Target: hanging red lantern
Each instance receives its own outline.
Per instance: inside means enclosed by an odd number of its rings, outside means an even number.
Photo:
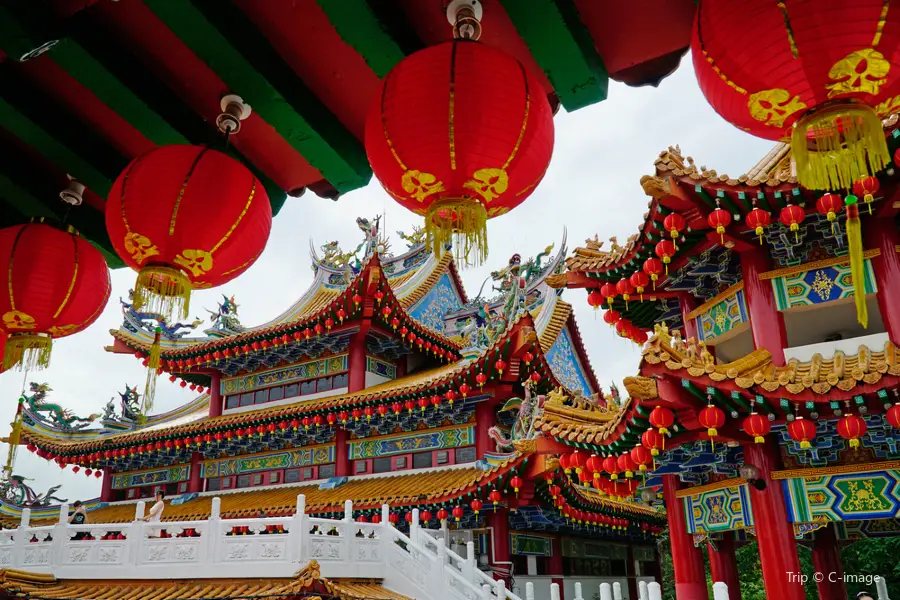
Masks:
[[[630,276],[629,281],[635,290],[640,296],[641,301],[643,300],[642,296],[647,286],[650,282],[648,275],[642,271],[636,271]]]
[[[476,498],[471,501],[470,506],[476,516],[479,514],[482,507],[483,507],[483,503],[480,499]]]
[[[891,427],[895,429],[900,429],[900,404],[895,404],[888,408],[885,414],[885,418]]]
[[[817,209],[820,214],[826,215],[828,221],[831,223],[832,233],[834,233],[835,228],[834,223],[837,218],[837,214],[843,209],[844,203],[842,199],[838,194],[832,193],[826,193],[818,199],[816,205]]]
[[[448,511],[443,508],[441,508],[436,512],[437,517],[440,522],[445,522],[448,517],[449,516]]]
[[[858,448],[860,445],[860,439],[867,433],[867,424],[859,415],[850,413],[843,416],[837,423],[837,431],[841,437],[848,441],[851,448]]]
[[[391,525],[395,526],[399,522],[400,518],[398,514],[394,512],[390,512],[389,515],[388,519]]]
[[[518,475],[514,475],[509,481],[509,486],[513,488],[514,493],[518,494],[519,490],[523,485],[523,480]]]
[[[601,286],[600,291],[601,295],[606,299],[607,303],[611,308],[613,301],[618,294],[617,288],[615,284],[610,283],[606,283]]]
[[[604,312],[603,319],[609,325],[613,326],[621,319],[621,315],[616,311],[612,309],[609,309]]]
[[[686,221],[680,214],[673,212],[666,216],[663,221],[664,228],[670,235],[673,240],[677,240],[686,227]]]
[[[701,410],[698,416],[698,420],[702,427],[707,428],[707,433],[711,440],[718,436],[718,430],[725,424],[725,412],[712,404]]]
[[[642,270],[650,277],[654,291],[656,288],[656,283],[659,278],[664,272],[664,265],[659,259],[651,257],[643,261]]]
[[[587,297],[587,301],[589,305],[596,310],[603,304],[604,299],[602,295],[598,289],[594,289],[590,291]]]
[[[595,479],[600,477],[600,473],[602,472],[603,468],[603,463],[599,456],[592,454],[588,459],[585,464],[585,469],[592,474]]]
[[[507,364],[504,360],[500,359],[498,359],[494,364],[495,369],[497,370],[500,375],[502,375],[507,366]]]
[[[567,474],[571,473],[572,468],[569,462],[570,458],[570,454],[565,453],[560,455],[558,459],[559,465],[564,471]]]
[[[577,450],[569,454],[568,463],[571,469],[575,470],[577,474],[581,473],[586,459],[584,455]]]
[[[637,467],[630,454],[626,452],[617,458],[617,465],[619,472],[624,472],[626,478],[632,478]]]
[[[371,518],[371,522],[374,524],[379,524],[382,522],[382,518],[380,514],[379,513],[375,513]]]
[[[790,136],[792,154],[800,184],[809,189],[848,189],[856,179],[879,172],[890,160],[881,120],[896,110],[893,100],[900,92],[900,64],[896,64],[900,42],[900,16],[884,2],[846,3],[840,0],[809,1],[788,3],[721,0],[704,0],[699,3],[692,40],[692,56],[700,88],[715,110],[735,126],[765,139],[780,140]]]
[[[462,398],[465,399],[471,390],[470,386],[466,383],[462,383],[459,387],[459,392]]]
[[[456,505],[452,510],[452,514],[456,522],[458,522],[463,518],[464,514],[464,510],[462,506]]]
[[[549,486],[548,491],[553,499],[555,499],[560,495],[561,491],[560,487],[556,485],[553,485]]]
[[[799,442],[801,450],[811,448],[811,442],[815,440],[816,436],[816,427],[813,422],[799,416],[788,424],[788,430],[789,434],[795,441]]]
[[[660,435],[664,436],[669,433],[669,429],[674,425],[675,417],[673,412],[669,409],[661,406],[656,406],[651,412],[649,418],[650,424],[657,429]],[[662,438],[664,448],[665,437]]]
[[[420,514],[421,522],[427,527],[428,523],[432,520],[432,515],[430,511],[426,509],[427,510],[423,510]]]
[[[233,279],[248,269],[260,255],[269,237],[272,213],[268,197],[262,184],[245,166],[224,154],[206,147],[180,145],[159,146],[135,158],[119,176],[109,194],[105,211],[107,228],[113,247],[126,264],[139,272],[134,294],[133,309],[159,313],[171,318],[178,313],[183,319],[188,316],[191,289],[215,287]]]
[[[551,108],[540,82],[518,60],[489,45],[458,40],[428,47],[405,58],[385,76],[366,121],[365,144],[369,161],[378,180],[393,198],[408,209],[425,217],[425,229],[436,256],[456,236],[461,257],[468,257],[470,248],[475,251],[473,263],[479,264],[487,255],[485,220],[509,211],[526,199],[541,180],[552,155],[554,131]],[[444,74],[429,85],[422,85],[422,74]]]
[[[450,406],[452,406],[456,397],[456,392],[452,390],[448,390],[445,394],[445,398],[446,398]]]
[[[664,265],[666,275],[668,275],[668,266],[671,262],[671,260],[675,255],[677,248],[672,240],[662,240],[656,244],[655,249],[656,255],[661,258]]]
[[[8,227],[0,230],[0,260],[8,266],[0,302],[0,333],[7,334],[2,365],[4,370],[16,366],[30,370],[42,369],[49,364],[52,340],[80,332],[96,320],[107,303],[111,288],[108,268],[101,253],[72,230],[64,231],[41,222]],[[158,356],[154,368],[158,366]]]
[[[648,469],[648,465],[653,464],[653,456],[647,448],[642,445],[636,445],[630,452],[631,459],[638,467],[641,472],[646,472]]]
[[[743,422],[743,428],[746,433],[754,437],[754,443],[760,444],[765,442],[765,436],[769,434],[771,430],[771,424],[767,417],[754,412],[749,415]]]
[[[531,373],[530,378],[531,382],[536,383],[534,384],[540,383],[542,378],[540,373],[537,371],[535,371]]]
[[[856,180],[853,185],[853,194],[858,197],[862,197],[868,208],[868,211],[871,216],[872,213],[871,203],[874,201],[874,195],[879,191],[880,185],[879,180],[873,176],[867,176]]]
[[[745,221],[749,227],[753,229],[755,234],[759,239],[760,246],[762,244],[765,228],[771,223],[771,217],[770,213],[755,206],[746,216]]]
[[[805,218],[805,213],[804,209],[796,205],[789,204],[783,208],[780,214],[779,219],[785,226],[795,233],[795,240],[799,242],[799,233],[800,225]]]
[[[618,479],[618,475],[619,469],[617,459],[613,456],[607,456],[603,461],[603,466],[604,470],[610,475],[610,479],[614,481]]]
[[[628,278],[622,278],[616,285],[617,292],[621,295],[626,304],[626,309],[627,309],[631,294],[635,292],[634,287]]]
[[[476,375],[475,380],[479,387],[479,389],[483,388],[484,385],[487,381],[487,377],[484,373],[480,372]]]
[[[502,495],[500,491],[494,488],[489,494],[488,498],[493,504],[495,508],[502,499]]]
[[[724,245],[724,234],[728,226],[732,220],[731,214],[727,211],[721,208],[717,208],[708,215],[707,220],[710,227],[714,229],[720,236],[720,240]]]

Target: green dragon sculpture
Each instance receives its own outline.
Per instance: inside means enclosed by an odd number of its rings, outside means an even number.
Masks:
[[[49,384],[31,382],[29,386],[32,395],[22,393],[26,405],[25,409],[31,417],[40,422],[65,431],[70,431],[83,429],[101,417],[103,414],[93,414],[87,417],[80,417],[57,404],[46,402],[47,393],[52,391]]]

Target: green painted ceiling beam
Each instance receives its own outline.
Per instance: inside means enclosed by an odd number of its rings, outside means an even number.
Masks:
[[[340,192],[344,193],[365,186],[372,176],[363,147],[304,85],[262,35],[251,26],[245,15],[230,3],[208,0],[147,0],[146,5],[202,60],[237,94],[244,98],[263,119],[269,124]]]
[[[406,54],[377,16],[366,0],[317,0],[318,4],[342,39],[356,51],[379,78],[384,78],[387,74]]]
[[[601,58],[597,53],[593,41],[585,28],[573,3],[565,0],[500,0],[503,6],[523,39],[552,84],[566,111],[573,111],[603,100],[607,97],[609,77]]]

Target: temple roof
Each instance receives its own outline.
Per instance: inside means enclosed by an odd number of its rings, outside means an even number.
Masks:
[[[44,600],[52,598],[60,600],[104,600],[108,599],[151,600],[227,600],[233,598],[259,597],[274,600],[285,600],[299,596],[314,597],[318,594],[326,594],[339,600],[410,600],[406,597],[387,590],[378,581],[361,579],[324,579],[320,575],[317,561],[311,562],[291,578],[188,580],[60,580],[51,575],[7,569],[0,571],[0,590],[12,596],[29,600]]]

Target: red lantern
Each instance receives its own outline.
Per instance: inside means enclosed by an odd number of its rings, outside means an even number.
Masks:
[[[801,417],[797,417],[788,424],[788,431],[790,436],[796,441],[800,443],[801,450],[811,448],[811,442],[815,440],[816,436],[816,427],[814,423]]]
[[[460,521],[464,515],[464,510],[462,506],[456,505],[452,510],[452,514],[456,522]]]
[[[489,493],[488,499],[494,504],[495,508],[502,499],[502,495],[499,490],[495,489]]]
[[[417,402],[419,407],[420,407],[422,413],[425,413],[427,407],[429,403],[429,399],[426,397],[420,397]]]
[[[425,229],[436,256],[455,235],[457,249],[476,249],[475,263],[480,263],[487,255],[485,220],[509,211],[526,199],[541,180],[552,155],[554,131],[551,108],[540,82],[518,60],[487,44],[455,41],[427,47],[400,61],[384,79],[366,121],[365,144],[369,161],[377,178],[392,197],[408,209],[425,217]],[[425,73],[441,77],[424,86],[422,77]]]
[[[664,272],[664,266],[662,262],[656,258],[651,257],[646,260],[645,261],[642,266],[643,271],[651,278],[654,291],[656,288],[656,283],[659,278]]]
[[[630,453],[624,453],[617,458],[617,464],[619,472],[624,472],[626,478],[632,478],[637,466],[631,457]]]
[[[437,511],[437,517],[440,522],[445,522],[449,515],[448,513],[449,512],[442,508]]]
[[[484,373],[480,372],[476,375],[475,379],[480,389],[483,388],[484,385],[487,381],[487,377]]]
[[[834,222],[837,218],[837,215],[843,208],[844,203],[842,198],[838,194],[830,193],[826,193],[817,200],[816,206],[819,213],[825,215],[832,226],[832,233],[834,233]]]
[[[638,467],[641,472],[647,471],[649,464],[653,463],[653,456],[650,451],[642,445],[638,445],[629,452],[632,460]]]
[[[574,469],[576,473],[580,474],[584,465],[585,461],[584,455],[577,450],[576,450],[569,455],[568,463],[570,468]]]
[[[685,230],[686,226],[685,219],[679,214],[673,212],[665,217],[663,223],[665,230],[669,232],[670,236],[673,240],[677,240],[681,236],[681,232]]]
[[[552,486],[549,486],[548,490],[552,498],[555,499],[560,495],[561,491],[559,486],[555,485],[550,485]]]
[[[368,517],[364,515],[361,515],[356,518],[356,522],[361,523],[368,523],[369,521]]]
[[[712,442],[718,435],[718,430],[725,424],[725,413],[720,408],[710,405],[699,412],[698,420],[701,425],[707,429],[707,434]]]
[[[771,424],[767,417],[753,412],[743,422],[744,431],[749,435],[754,436],[754,442],[758,444],[765,442],[765,436],[769,434],[771,430]]]
[[[749,227],[753,228],[755,235],[757,235],[759,239],[759,243],[762,244],[762,239],[765,228],[771,223],[771,214],[757,207],[754,207],[746,216],[745,221]]]
[[[570,474],[572,468],[569,462],[570,458],[570,454],[561,454],[558,459],[559,463],[559,466],[563,469],[566,474]]]
[[[618,463],[616,457],[612,456],[607,456],[603,461],[603,467],[606,472],[610,475],[610,479],[614,481],[618,479],[618,474],[619,470]]]
[[[603,469],[603,462],[596,454],[592,454],[586,462],[585,466],[586,470],[587,470],[593,474],[593,478],[596,479],[600,477],[600,473]]]
[[[675,255],[677,248],[672,240],[661,240],[655,247],[655,252],[657,256],[661,258],[665,268],[665,274],[668,275],[668,266],[671,262],[671,260]]]
[[[623,278],[616,284],[616,288],[617,292],[621,295],[626,304],[626,308],[627,308],[630,295],[634,292],[634,288],[629,279],[627,278]]]
[[[0,299],[0,332],[8,334],[3,355],[3,370],[15,365],[32,370],[44,368],[49,364],[52,340],[80,332],[96,320],[107,303],[111,287],[107,266],[100,252],[76,233],[64,231],[40,222],[8,227],[0,230],[0,258],[7,267]]]
[[[664,436],[665,434],[669,433],[669,429],[673,426],[675,418],[673,413],[670,409],[660,406],[656,406],[651,412],[649,419],[652,426],[657,428],[660,434]]]
[[[893,404],[886,412],[885,417],[890,426],[896,429],[900,429],[900,404]]]
[[[397,513],[391,512],[389,515],[388,519],[391,524],[391,525],[396,526],[396,525],[399,521],[399,516]]]
[[[699,4],[692,41],[693,61],[701,90],[715,110],[736,127],[772,141],[792,137],[792,154],[801,186],[811,189],[848,189],[856,179],[881,171],[890,160],[881,120],[897,109],[893,100],[900,92],[900,64],[896,64],[900,42],[900,16],[883,2],[847,3],[840,0],[792,3],[721,0],[705,0]]]
[[[707,220],[710,227],[715,229],[715,230],[720,236],[720,240],[724,245],[724,232],[732,220],[731,214],[727,211],[721,208],[717,208],[708,215]]]
[[[601,286],[600,291],[601,295],[605,298],[607,302],[611,308],[613,301],[618,294],[617,288],[615,284],[610,283],[606,283]]]
[[[665,448],[665,441],[660,433],[654,429],[647,429],[641,437],[641,444],[647,449],[648,449],[653,456],[659,456],[659,451]]]
[[[509,481],[509,485],[514,489],[514,493],[518,494],[519,490],[523,485],[523,480],[518,475],[514,475]]]
[[[614,326],[621,318],[621,314],[612,309],[609,309],[604,312],[603,319],[608,325]]]
[[[171,318],[178,311],[184,319],[188,316],[191,289],[214,287],[232,280],[250,267],[261,253],[268,239],[272,217],[271,205],[263,185],[245,166],[224,154],[206,147],[180,145],[159,146],[134,159],[119,176],[109,194],[105,212],[109,237],[117,253],[126,264],[139,272],[134,295],[134,310],[146,308]]]
[[[445,394],[445,397],[450,405],[452,406],[454,401],[456,397],[456,393],[452,390],[448,390]]]
[[[382,518],[380,514],[376,513],[371,517],[371,522],[374,524],[379,524],[382,522]]]
[[[780,212],[779,220],[792,231],[795,232],[795,239],[799,241],[799,228],[805,217],[805,211],[799,206],[789,204]]]
[[[867,431],[867,425],[863,419],[858,415],[854,414],[846,414],[837,422],[837,431],[841,437],[848,441],[851,448],[858,448],[860,445],[860,439],[864,436]]]
[[[590,291],[588,295],[587,300],[588,304],[596,310],[603,304],[604,299],[601,293],[596,289]]]
[[[629,280],[631,284],[635,289],[635,291],[642,297],[639,299],[643,300],[642,296],[647,286],[650,282],[648,275],[642,271],[636,271],[630,276]]]
[[[470,505],[475,515],[478,515],[480,511],[483,506],[483,502],[477,498],[471,501]]]
[[[428,522],[432,520],[432,516],[431,512],[427,510],[423,510],[420,514],[420,516],[421,520],[426,527],[427,527]]]
[[[500,359],[498,359],[494,364],[495,369],[497,370],[500,375],[502,375],[507,366],[507,364],[504,360]]]
[[[863,197],[863,199],[867,206],[870,216],[872,213],[871,203],[874,201],[874,194],[878,192],[880,187],[879,179],[873,176],[867,176],[856,180],[853,185],[853,191],[854,195]]]
[[[462,383],[459,388],[459,392],[462,398],[465,399],[471,390],[470,386],[466,383]]]

